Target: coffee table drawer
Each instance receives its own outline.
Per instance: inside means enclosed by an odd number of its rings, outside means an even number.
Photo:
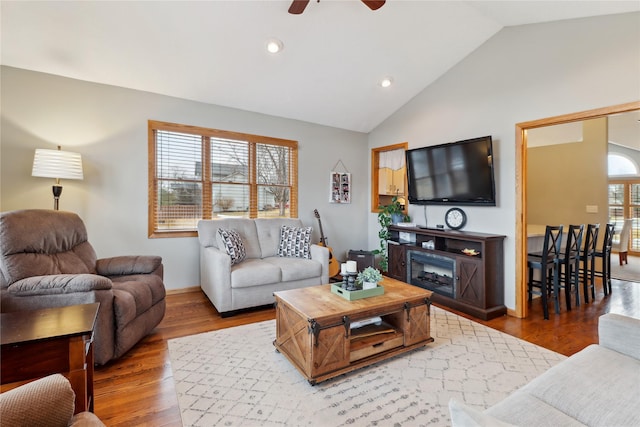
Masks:
[[[397,331],[394,333],[355,339],[351,339],[350,358],[350,362],[353,362],[374,355],[385,352],[396,347],[400,347],[404,345],[404,336],[402,332]]]

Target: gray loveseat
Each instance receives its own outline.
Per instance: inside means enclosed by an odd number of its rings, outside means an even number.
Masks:
[[[613,314],[605,314],[598,319],[599,344],[591,345],[563,361],[495,405],[481,413],[454,401],[449,402],[453,427],[492,426],[506,426],[510,425],[543,427],[578,426],[640,427],[640,319]]]
[[[270,304],[274,302],[273,292],[328,283],[329,278],[328,273],[329,253],[327,248],[313,244],[310,245],[310,259],[278,256],[281,232],[281,226],[303,228],[302,222],[298,219],[288,218],[260,218],[256,219],[238,218],[223,218],[225,219],[201,220],[198,224],[198,234],[200,245],[200,283],[202,289],[220,314],[224,317],[231,315],[242,309]],[[236,231],[240,235],[246,254],[245,260],[233,265],[230,256],[220,242],[218,232],[219,228]]]

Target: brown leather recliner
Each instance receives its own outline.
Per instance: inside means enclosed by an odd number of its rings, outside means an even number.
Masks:
[[[165,292],[162,259],[157,256],[127,256],[99,259],[88,240],[85,225],[77,214],[69,212],[31,209],[0,213],[0,311],[5,312],[20,311],[98,302],[100,306],[95,329],[94,348],[94,362],[100,365],[121,356],[158,325],[165,313]]]

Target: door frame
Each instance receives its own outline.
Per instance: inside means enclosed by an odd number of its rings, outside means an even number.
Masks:
[[[593,119],[623,113],[640,110],[640,100],[629,103],[568,114],[519,123],[515,125],[516,137],[516,265],[516,303],[514,315],[520,318],[525,318],[528,314],[526,276],[527,278],[527,266],[526,262],[527,244],[526,226],[527,222],[526,213],[526,198],[527,184],[526,180],[527,170],[527,131],[531,129]]]

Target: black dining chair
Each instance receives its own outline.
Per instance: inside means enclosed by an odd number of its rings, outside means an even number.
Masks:
[[[553,290],[555,301],[555,311],[559,314],[559,302],[558,298],[559,290],[559,279],[557,266],[557,262],[560,252],[563,229],[563,225],[558,226],[546,226],[543,247],[541,252],[536,252],[528,253],[527,257],[528,275],[528,295],[529,301],[532,301],[533,291],[533,287],[539,287],[543,306],[544,319],[549,319],[548,304],[548,297]],[[534,270],[540,270],[540,280],[534,280]]]
[[[584,241],[583,249],[580,258],[582,265],[583,287],[585,304],[589,302],[589,290],[591,290],[592,297],[595,301],[595,255],[596,247],[599,231],[599,224],[588,224]]]
[[[615,224],[606,224],[604,238],[602,242],[601,249],[596,249],[594,253],[594,258],[601,258],[600,269],[596,268],[594,271],[595,277],[601,277],[605,297],[611,293],[611,255],[613,242],[613,238],[615,231]]]
[[[576,306],[580,306],[580,291],[579,287],[580,283],[579,277],[580,269],[580,259],[584,225],[570,225],[567,233],[566,244],[564,249],[557,259],[557,266],[558,270],[560,287],[565,289],[566,309],[571,311],[571,294],[575,292],[575,300]]]

